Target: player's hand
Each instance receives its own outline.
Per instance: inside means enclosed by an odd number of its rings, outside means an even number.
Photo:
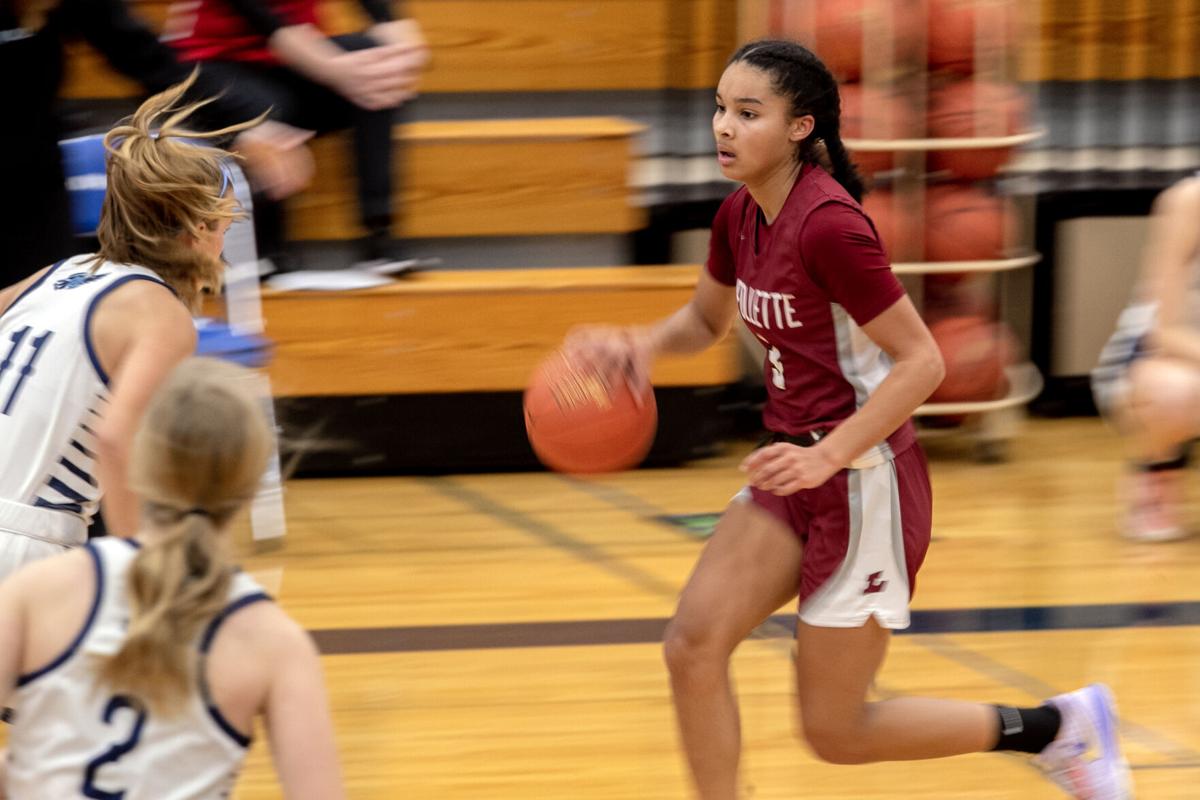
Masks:
[[[641,397],[644,389],[649,383],[653,350],[648,333],[644,329],[606,326],[584,326],[571,330],[565,339],[562,350],[564,355],[571,364],[579,368],[594,370],[613,384],[623,380],[628,384],[635,398]]]
[[[804,489],[814,488],[823,484],[844,467],[828,457],[824,448],[819,445],[806,447],[785,443],[775,443],[756,450],[744,459],[739,468],[746,473],[751,486],[780,496],[786,496]]]
[[[313,131],[299,129],[283,123],[267,120],[251,129],[243,131],[236,138],[233,146],[243,157],[247,175],[253,185],[275,200],[283,199],[306,187],[311,179],[314,169],[312,156],[305,143],[314,135]]]
[[[429,55],[422,49],[413,49],[403,45],[388,44],[362,50],[346,51],[330,59],[325,68],[329,85],[340,94],[364,109],[373,110],[395,107],[415,97],[419,75]]]
[[[425,63],[429,58],[429,47],[419,24],[414,19],[400,19],[375,24],[368,29],[367,34],[381,44],[400,46],[404,48],[416,51],[420,51]]]

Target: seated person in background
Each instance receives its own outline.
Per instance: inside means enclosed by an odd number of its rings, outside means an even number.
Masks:
[[[1127,509],[1125,535],[1140,541],[1167,541],[1187,535],[1180,519],[1188,452],[1191,442],[1200,436],[1200,177],[1191,177],[1166,190],[1156,200],[1134,302],[1125,309],[1092,377],[1098,407],[1113,419],[1126,438],[1131,467],[1122,487]]]
[[[316,27],[316,0],[176,0],[169,13],[163,36],[185,62],[203,62],[205,74],[215,76],[258,113],[270,111],[270,119],[322,133],[353,127],[360,221],[368,233],[360,252],[361,262],[373,262],[382,271],[404,271],[403,261],[390,234],[394,217],[392,175],[392,130],[395,109],[415,96],[417,81],[429,55],[419,27],[410,20],[392,20],[386,0],[359,0],[375,23],[363,33],[327,37]],[[255,222],[260,253],[286,271],[291,260],[285,253],[282,207],[277,203],[255,202]]]
[[[210,359],[191,359],[174,370],[153,397],[135,439],[130,475],[142,503],[142,522],[133,539],[104,538],[75,551],[32,564],[0,584],[0,698],[14,709],[2,796],[12,800],[98,798],[133,800],[181,800],[228,797],[247,753],[256,718],[262,717],[283,796],[289,800],[344,800],[345,795],[317,650],[308,634],[275,605],[252,578],[234,567],[229,528],[255,492],[271,451],[272,433],[248,370]]]
[[[19,193],[20,201],[7,204],[0,220],[0,288],[8,286],[61,259],[79,252],[83,245],[73,237],[59,140],[65,137],[57,108],[63,78],[66,40],[81,34],[113,67],[156,94],[187,79],[192,68],[181,65],[171,49],[162,44],[150,30],[131,17],[122,0],[6,0],[0,3],[0,74],[4,80],[4,124],[0,125],[0,184]],[[243,164],[253,186],[272,197],[283,197],[305,186],[311,174],[311,157],[303,144],[308,134],[275,121],[236,133],[231,146],[244,157]],[[235,93],[226,93],[198,111],[192,124],[211,131],[259,116]],[[197,97],[212,98],[219,88],[203,71],[194,79]]]

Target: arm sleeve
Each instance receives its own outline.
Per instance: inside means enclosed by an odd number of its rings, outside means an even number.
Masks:
[[[736,268],[733,251],[730,242],[730,231],[734,195],[730,195],[721,205],[712,224],[708,256],[706,267],[710,275],[719,282],[728,286],[734,286],[736,282]]]
[[[854,207],[840,202],[829,202],[814,210],[808,218],[800,235],[799,247],[804,266],[812,279],[827,292],[831,300],[841,305],[860,326],[865,325],[904,296],[905,291],[891,269],[890,262],[873,228],[863,213]]]

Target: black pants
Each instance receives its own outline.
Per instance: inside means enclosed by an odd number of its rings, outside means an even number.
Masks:
[[[204,71],[241,97],[259,105],[259,112],[271,109],[271,118],[293,126],[323,133],[352,128],[353,132],[360,220],[369,232],[389,229],[392,218],[392,129],[395,109],[365,110],[328,88],[286,67],[227,61],[205,62]],[[269,257],[283,249],[283,217],[281,204],[255,195],[255,224],[260,252]],[[331,37],[344,50],[365,49],[378,44],[363,33]]]
[[[0,224],[0,288],[4,288],[61,259],[82,251],[86,245],[72,237],[67,193],[57,142],[52,133],[35,142],[22,142],[22,147],[7,151],[6,165],[0,169],[0,179],[8,189],[10,201],[5,204]]]

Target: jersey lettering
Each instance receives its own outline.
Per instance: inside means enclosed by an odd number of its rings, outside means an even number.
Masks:
[[[102,718],[106,724],[112,724],[114,715],[119,711],[127,709],[133,713],[134,717],[132,728],[125,739],[112,745],[108,750],[88,763],[85,773],[82,789],[84,796],[96,800],[124,800],[125,789],[110,791],[96,787],[97,774],[101,768],[107,764],[116,762],[134,749],[139,742],[147,715],[141,704],[136,700],[124,695],[117,695],[111,698],[104,711]]]

